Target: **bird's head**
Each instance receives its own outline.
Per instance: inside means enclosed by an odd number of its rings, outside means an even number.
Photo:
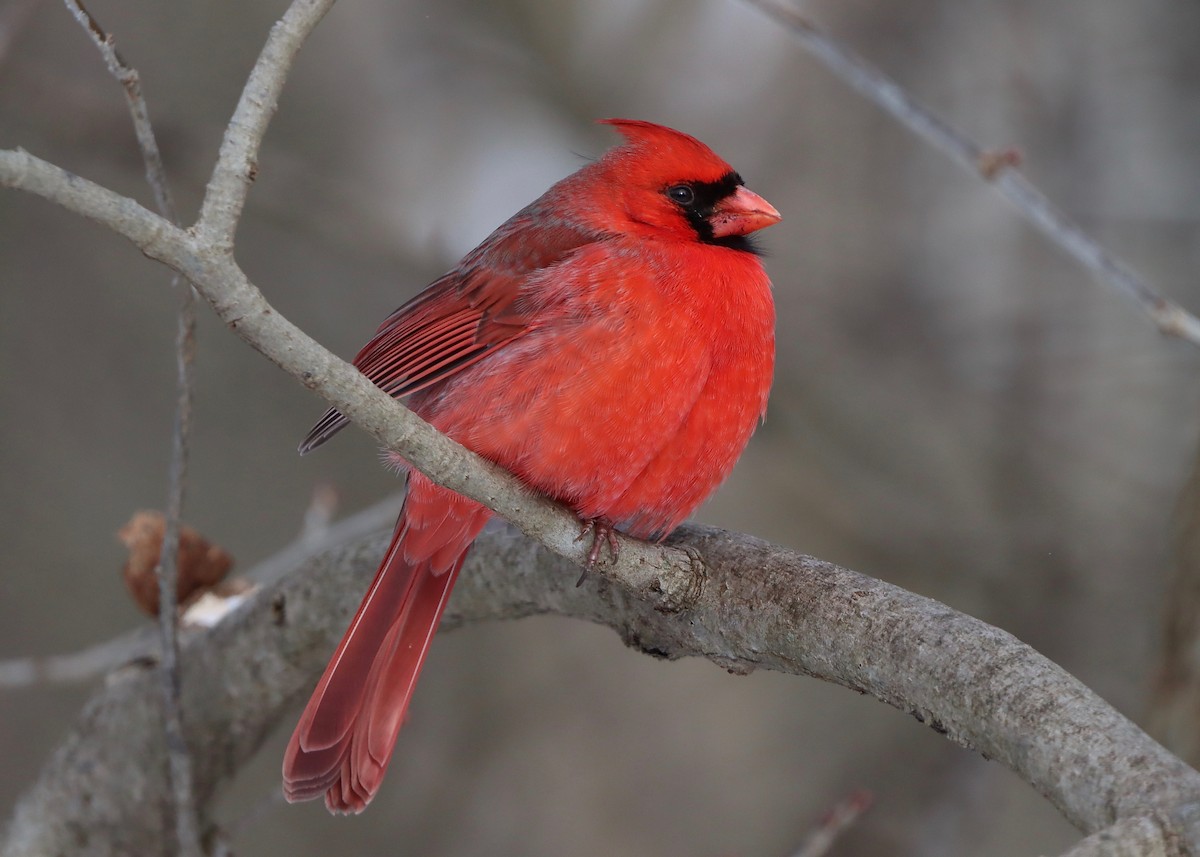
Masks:
[[[594,166],[602,181],[604,195],[616,206],[607,211],[608,216],[626,218],[625,230],[716,245],[754,252],[747,235],[781,221],[781,215],[770,203],[745,187],[741,175],[703,143],[688,135],[650,122],[621,119],[607,119],[600,122],[610,125],[625,137],[625,143],[608,151]]]

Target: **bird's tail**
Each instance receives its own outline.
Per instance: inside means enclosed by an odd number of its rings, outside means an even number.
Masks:
[[[472,542],[491,514],[476,503],[435,485],[415,471],[410,477],[408,494],[389,548],[362,603],[312,695],[289,742],[282,765],[285,798],[293,802],[315,798],[324,793],[330,811],[360,813],[372,799],[383,778],[419,674],[454,583]]]

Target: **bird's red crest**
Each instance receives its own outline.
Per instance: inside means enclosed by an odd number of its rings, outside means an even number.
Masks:
[[[708,146],[691,136],[668,127],[641,120],[611,118],[598,120],[599,124],[611,125],[627,140],[626,145],[613,150],[614,155],[632,151],[642,154],[654,154],[655,159],[672,166],[685,165],[694,173],[687,178],[705,181],[717,180],[733,171],[730,165],[713,152]]]

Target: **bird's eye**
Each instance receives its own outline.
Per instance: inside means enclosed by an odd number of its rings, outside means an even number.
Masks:
[[[670,199],[679,204],[684,206],[688,206],[695,202],[695,192],[693,188],[685,184],[681,184],[670,187],[666,192]]]

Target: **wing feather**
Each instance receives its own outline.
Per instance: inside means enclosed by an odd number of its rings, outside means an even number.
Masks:
[[[563,226],[538,231],[536,212],[526,211],[512,219],[463,260],[459,267],[439,279],[394,312],[381,324],[374,337],[362,348],[352,363],[374,383],[395,398],[407,396],[448,378],[525,333],[530,324],[521,290],[532,274],[560,262],[577,249],[596,240],[597,234]],[[298,448],[303,455],[325,442],[349,422],[337,409],[330,409],[313,427]]]

